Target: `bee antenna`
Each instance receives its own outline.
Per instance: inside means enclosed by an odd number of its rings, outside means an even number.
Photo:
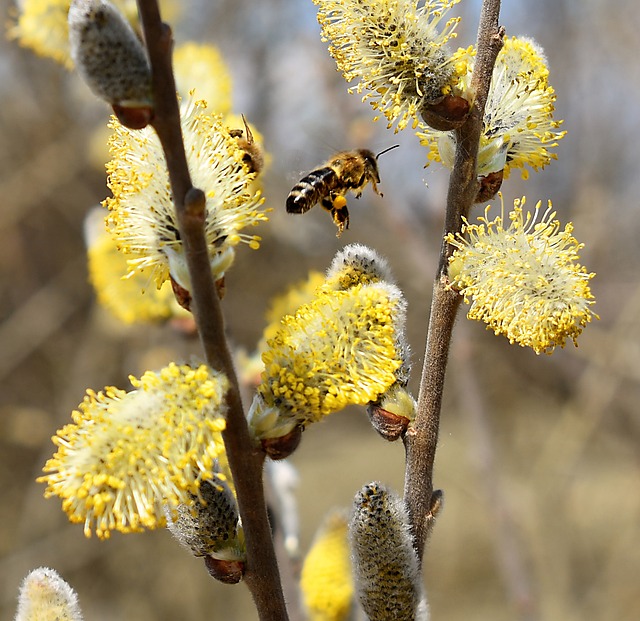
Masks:
[[[399,147],[401,145],[397,144],[396,144],[380,152],[376,155],[376,160],[383,154],[394,149]]]
[[[254,141],[253,135],[251,131],[244,115],[245,114],[241,114],[241,117],[245,127],[246,137],[247,140],[251,145]]]

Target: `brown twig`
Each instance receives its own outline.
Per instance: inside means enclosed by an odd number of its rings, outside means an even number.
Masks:
[[[405,437],[406,462],[405,483],[405,499],[413,531],[415,548],[420,560],[432,525],[433,481],[433,469],[437,444],[445,373],[453,327],[460,300],[459,294],[447,288],[447,261],[453,249],[443,240],[434,288],[418,401],[416,419]],[[498,25],[500,0],[484,0],[478,29],[477,50],[471,88],[474,99],[468,119],[456,132],[457,147],[454,166],[450,179],[446,210],[444,235],[461,231],[463,219],[476,199],[478,187],[476,172],[477,156],[484,111],[494,64],[502,45],[503,31]]]
[[[204,231],[205,209],[205,197],[202,191],[192,186],[181,133],[179,108],[171,62],[171,54],[173,42],[170,27],[161,21],[157,0],[137,0],[151,67],[155,114],[152,124],[159,137],[166,159],[181,238],[184,244],[191,282],[192,307],[207,362],[211,367],[222,372],[230,379],[231,387],[227,396],[227,427],[223,435],[227,455],[233,476],[246,540],[247,562],[244,578],[252,594],[261,621],[286,621],[287,615],[267,514],[262,479],[263,453],[252,446],[231,356],[224,332],[224,321],[221,306],[213,281]]]

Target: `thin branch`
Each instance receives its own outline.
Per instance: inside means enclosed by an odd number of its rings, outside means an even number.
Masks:
[[[433,470],[438,437],[444,380],[453,326],[460,301],[460,295],[447,288],[447,260],[453,250],[443,240],[433,294],[425,354],[423,365],[416,418],[405,438],[406,461],[405,484],[405,499],[414,535],[414,545],[420,560],[433,523],[432,506],[434,500],[433,491]],[[476,198],[478,187],[476,172],[477,156],[484,112],[494,64],[502,45],[503,30],[498,25],[500,0],[484,0],[478,30],[477,51],[471,85],[474,100],[468,120],[456,131],[457,146],[454,166],[450,179],[446,210],[444,235],[461,231],[463,217],[467,215]]]
[[[286,621],[287,615],[267,514],[262,479],[263,453],[253,447],[247,425],[231,355],[224,333],[224,321],[221,306],[213,281],[204,231],[205,211],[205,196],[201,190],[192,187],[181,133],[179,109],[171,63],[172,37],[170,27],[162,22],[156,0],[138,0],[138,4],[151,66],[155,115],[152,124],[158,135],[166,158],[180,233],[185,249],[191,282],[192,307],[207,362],[212,368],[224,372],[231,384],[227,399],[228,410],[227,427],[223,435],[227,455],[233,476],[246,540],[247,562],[244,579],[250,590],[262,621]]]

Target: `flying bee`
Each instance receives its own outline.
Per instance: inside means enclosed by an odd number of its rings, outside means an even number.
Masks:
[[[262,170],[264,166],[264,155],[259,144],[255,142],[254,137],[248,125],[244,115],[241,116],[245,127],[244,132],[240,129],[233,129],[229,131],[230,136],[237,139],[238,146],[244,153],[242,160],[246,165],[249,172],[259,174]]]
[[[380,181],[377,159],[380,155],[400,145],[395,145],[375,155],[369,149],[359,149],[337,153],[321,167],[309,173],[292,189],[287,198],[286,207],[288,213],[306,213],[317,203],[331,213],[333,221],[338,229],[338,238],[349,225],[349,214],[345,195],[349,189],[359,198],[367,183],[371,183],[374,192],[380,196],[377,185]]]

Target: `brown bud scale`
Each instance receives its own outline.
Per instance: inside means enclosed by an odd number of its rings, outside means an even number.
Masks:
[[[302,435],[302,426],[297,426],[292,431],[285,435],[277,438],[266,438],[261,440],[261,444],[264,451],[272,460],[276,461],[290,456],[297,448],[300,443]]]
[[[190,307],[192,298],[190,292],[179,284],[171,275],[170,279],[174,295],[178,304],[186,310],[191,311]]]
[[[504,174],[504,170],[490,173],[485,176],[478,177],[479,184],[479,188],[475,199],[475,203],[481,203],[492,199],[500,189],[503,181]]]
[[[225,584],[238,584],[242,579],[245,568],[245,562],[238,560],[226,560],[216,559],[210,556],[205,556],[205,565],[210,575],[217,580]]]
[[[367,409],[368,414],[373,427],[383,438],[389,441],[394,441],[403,436],[408,428],[410,421],[407,417],[396,414],[371,403]]]
[[[124,126],[130,129],[135,130],[143,129],[145,127],[153,120],[154,114],[154,109],[148,106],[136,107],[129,107],[116,104],[112,104],[112,108],[114,113],[120,123]]]
[[[428,104],[423,107],[421,111],[422,118],[431,127],[439,131],[450,131],[459,128],[466,120],[470,111],[470,106],[468,101],[462,97],[451,95],[445,95],[441,100],[436,103]]]

